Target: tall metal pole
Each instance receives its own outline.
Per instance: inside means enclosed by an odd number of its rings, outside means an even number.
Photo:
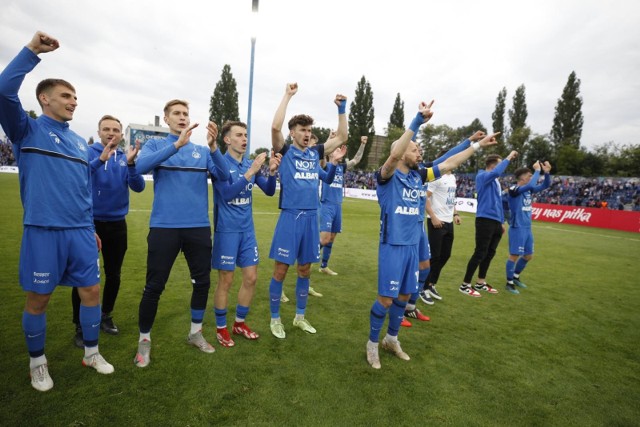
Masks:
[[[245,153],[246,158],[249,158],[251,155],[251,124],[252,108],[253,86],[255,51],[256,37],[255,33],[256,29],[252,28],[253,34],[251,38],[251,49],[250,70],[249,93],[248,103],[247,124],[247,149]],[[252,12],[257,19],[257,17],[259,0],[252,0]],[[255,25],[257,20],[255,18],[252,23]]]

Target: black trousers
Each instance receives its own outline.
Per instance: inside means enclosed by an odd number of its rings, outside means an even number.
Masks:
[[[486,218],[480,218],[476,217],[475,224],[475,249],[473,254],[468,263],[464,279],[464,283],[470,283],[476,270],[479,267],[478,277],[486,278],[491,261],[495,255],[497,248],[502,237],[503,230],[502,225],[499,221]]]
[[[427,224],[428,236],[431,254],[431,269],[429,275],[425,284],[431,283],[435,285],[438,281],[442,269],[450,258],[454,239],[454,223],[442,222],[442,228],[436,228],[434,227],[430,218],[427,218]]]
[[[173,265],[180,251],[183,252],[189,268],[193,288],[190,308],[203,311],[206,307],[210,285],[211,258],[212,248],[211,231],[209,227],[175,229],[151,228],[147,237],[148,247],[146,283],[139,308],[139,326],[140,332],[146,333],[150,331],[153,325],[157,311],[160,297],[164,289]]]
[[[102,243],[102,254],[105,279],[101,304],[102,312],[108,314],[113,311],[120,287],[121,283],[121,271],[124,258],[128,246],[127,233],[127,224],[124,219],[119,221],[94,221],[96,231]],[[80,299],[77,288],[73,287],[72,292],[73,322],[79,325],[79,315]]]

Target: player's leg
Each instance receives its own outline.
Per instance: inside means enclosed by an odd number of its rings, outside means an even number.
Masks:
[[[225,233],[215,232],[213,242],[212,259],[211,264],[212,268],[218,270],[218,281],[214,293],[214,311],[217,329],[216,336],[221,345],[229,348],[235,344],[227,329],[227,319],[228,295],[233,282],[235,268],[238,261],[239,246],[241,239],[241,233]]]
[[[321,218],[321,231],[320,235],[322,250],[322,258],[319,272],[333,276],[339,274],[328,267],[329,260],[331,256],[333,244],[334,244],[337,233],[340,233],[342,228],[342,214],[341,205],[326,204],[328,205],[327,212],[324,217]]]
[[[471,286],[471,281],[476,270],[481,263],[486,257],[489,250],[489,246],[491,242],[491,238],[493,231],[487,219],[483,218],[476,218],[475,223],[475,247],[474,252],[468,262],[463,282],[459,289],[464,294],[475,297],[479,297],[482,295]]]
[[[526,284],[520,280],[520,275],[527,265],[533,258],[534,246],[534,240],[532,232],[533,231],[529,228],[523,230],[524,235],[523,238],[524,242],[523,246],[524,246],[522,255],[515,265],[513,279],[515,285],[521,288],[527,288]]]
[[[491,230],[489,239],[489,243],[485,257],[479,265],[477,282],[474,288],[477,291],[485,291],[492,294],[498,293],[497,289],[495,289],[486,282],[486,278],[490,264],[496,253],[497,248],[502,237],[504,230],[500,222],[488,219],[487,228]]]
[[[252,340],[256,339],[260,336],[251,330],[245,321],[250,309],[251,303],[254,296],[257,279],[257,271],[259,260],[259,255],[257,243],[254,232],[243,233],[240,253],[238,262],[238,266],[242,268],[242,283],[238,293],[238,300],[236,308],[236,318],[232,329],[234,334],[241,335],[248,339]]]
[[[151,331],[157,312],[160,297],[164,289],[172,267],[180,250],[180,233],[178,229],[150,228],[147,239],[148,247],[146,281],[139,307],[139,333],[138,350],[133,362],[139,367],[145,367],[150,363]]]
[[[112,314],[121,284],[121,274],[122,266],[127,249],[128,242],[127,237],[127,225],[124,219],[120,221],[96,223],[96,231],[102,241],[102,249],[103,263],[105,278],[103,289],[101,324],[101,329],[105,332],[114,335],[118,334],[119,330],[113,321]]]
[[[213,353],[216,349],[203,337],[203,320],[206,308],[210,286],[210,279],[212,252],[212,239],[210,227],[199,227],[201,228],[181,229],[182,250],[188,265],[190,273],[192,285],[192,294],[190,306],[191,314],[191,322],[190,331],[187,338],[187,342],[201,351],[207,353]]]
[[[305,317],[306,308],[310,285],[311,263],[315,263],[319,261],[319,238],[318,221],[317,216],[310,213],[300,216],[297,220],[296,229],[298,238],[300,243],[298,248],[297,261],[296,302],[296,315],[293,322],[294,326],[299,328],[308,333],[315,334],[316,330]]]

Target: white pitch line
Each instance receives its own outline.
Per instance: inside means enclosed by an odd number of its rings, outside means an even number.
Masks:
[[[601,237],[618,239],[627,240],[635,242],[640,242],[640,239],[636,239],[632,238],[615,236],[598,234],[596,233],[592,233],[579,231],[560,229],[550,226],[546,226],[538,225],[539,228],[543,228],[570,233],[583,234]]]

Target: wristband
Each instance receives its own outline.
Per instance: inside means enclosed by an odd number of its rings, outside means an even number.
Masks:
[[[474,152],[478,151],[479,147],[480,149],[480,144],[479,142],[475,142],[471,144],[471,148],[473,148]]]
[[[130,167],[135,167],[135,162],[133,163],[127,163],[127,166]]]
[[[338,106],[338,113],[341,114],[345,114],[346,112],[346,99],[342,99],[344,100],[341,100]]]
[[[416,116],[412,121],[409,127],[410,130],[414,132],[415,135],[418,132],[419,128],[424,122],[424,118],[420,112],[418,112]]]

